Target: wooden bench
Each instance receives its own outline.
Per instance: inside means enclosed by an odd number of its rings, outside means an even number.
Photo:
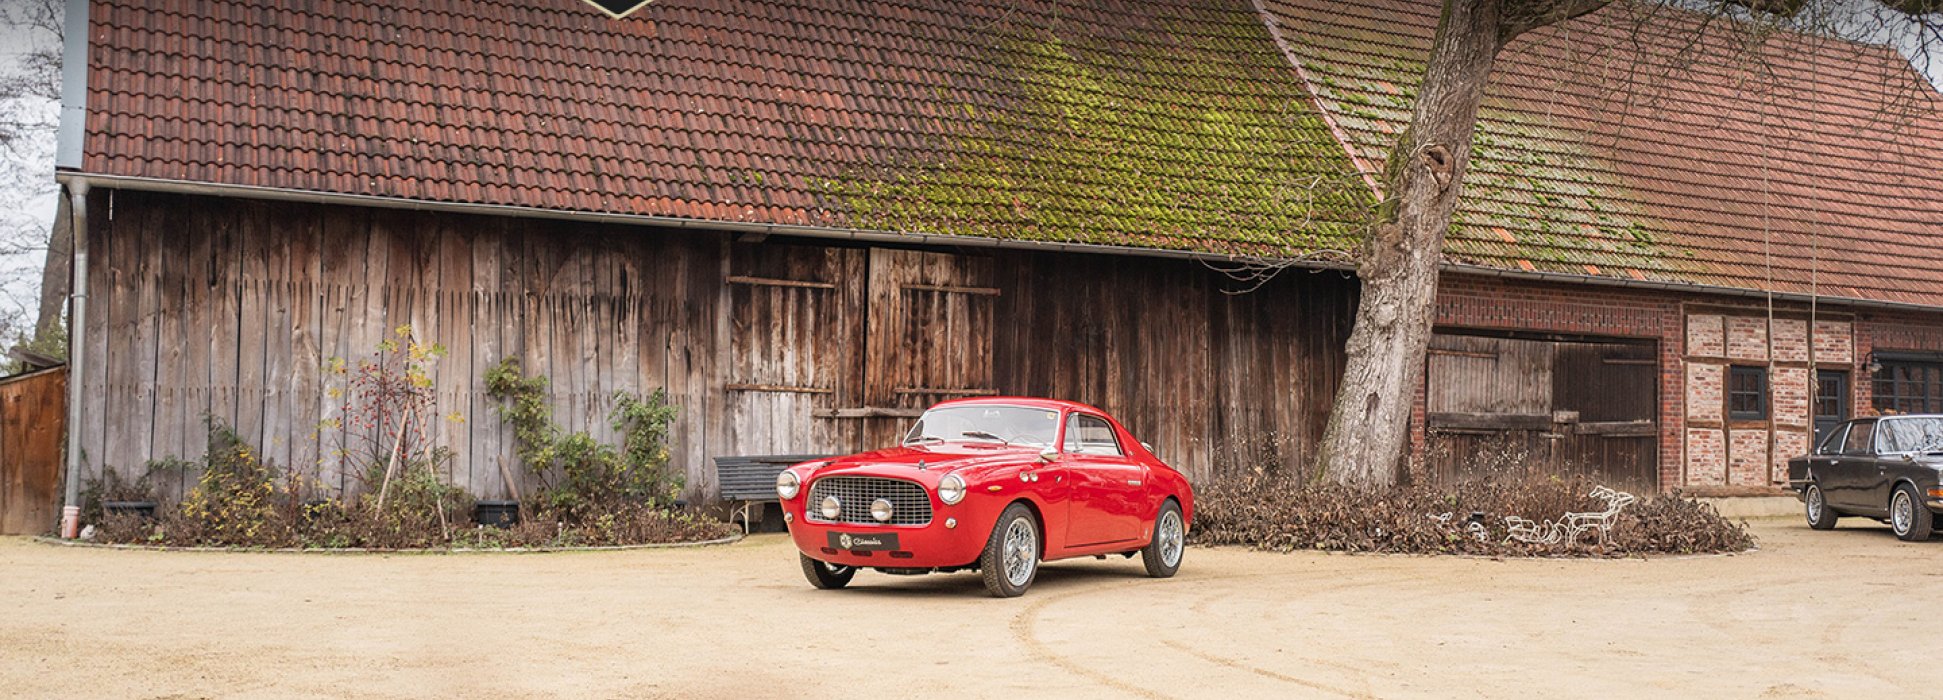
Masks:
[[[789,466],[803,462],[827,458],[828,455],[758,455],[713,457],[720,497],[725,501],[738,505],[741,522],[745,535],[751,530],[750,509],[760,504],[777,501],[776,486],[777,475]],[[735,514],[731,513],[731,522],[735,522]]]

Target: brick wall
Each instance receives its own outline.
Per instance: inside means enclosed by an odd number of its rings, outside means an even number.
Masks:
[[[1811,324],[1806,310],[1782,304],[1773,309],[1741,303],[1721,303],[1694,296],[1686,305],[1689,336],[1710,333],[1718,327],[1723,339],[1716,354],[1712,344],[1692,345],[1685,359],[1688,381],[1685,406],[1689,428],[1708,430],[1708,436],[1725,444],[1725,452],[1696,448],[1690,439],[1685,459],[1687,486],[1761,486],[1785,483],[1786,459],[1804,453],[1812,437],[1814,377],[1817,355],[1841,356],[1840,349],[1849,346],[1849,321],[1819,318]],[[1763,368],[1767,373],[1767,417],[1757,420],[1737,419],[1726,414],[1726,393],[1715,386],[1734,366]]]
[[[1725,397],[1725,366],[1720,364],[1706,364],[1696,361],[1686,362],[1686,399],[1684,408],[1687,420],[1699,422],[1718,423],[1724,419]]]
[[[1816,369],[1844,369],[1850,372],[1854,412],[1866,414],[1872,395],[1866,364],[1872,350],[1943,351],[1943,314],[1860,311],[1835,305],[1766,304],[1746,298],[1522,281],[1468,275],[1446,275],[1440,288],[1435,321],[1440,327],[1654,340],[1659,346],[1659,475],[1663,489],[1683,485],[1770,485],[1785,482],[1786,459],[1807,452],[1813,435],[1813,397]],[[1761,421],[1731,421],[1725,414],[1726,369],[1736,364],[1769,369],[1769,419]],[[1420,450],[1425,443],[1423,389],[1418,387],[1413,442]]]

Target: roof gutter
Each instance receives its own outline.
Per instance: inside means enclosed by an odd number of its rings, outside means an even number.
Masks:
[[[889,232],[850,228],[710,220],[652,215],[616,214],[506,205],[442,202],[388,197],[148,178],[62,172],[56,179],[67,184],[80,179],[102,188],[432,212],[517,217],[608,224],[660,227],[683,230],[789,236],[904,245],[925,245],[1132,256],[1242,264],[1264,262],[1306,269],[1354,272],[1355,264],[1345,260],[1296,260],[1099,244],[1028,241],[945,234]],[[1767,291],[1696,283],[1626,279],[1534,271],[1514,271],[1473,264],[1446,262],[1439,267],[1443,272],[1510,279],[1766,299]],[[1943,306],[1781,292],[1772,293],[1777,300],[1842,304],[1855,307],[1932,312],[1943,310]]]
[[[907,245],[931,245],[967,248],[992,248],[1074,253],[1109,254],[1192,260],[1213,263],[1281,262],[1279,258],[1114,245],[1017,240],[964,235],[882,231],[839,227],[713,220],[654,215],[602,213],[523,206],[449,202],[163,179],[62,172],[55,176],[61,183],[83,178],[97,187],[104,188],[417,211],[543,219],[591,223],[648,226],[686,230],[805,237]],[[1354,265],[1348,261],[1304,260],[1289,262],[1294,267],[1353,271]]]
[[[1786,292],[1769,292],[1761,290],[1696,283],[1640,280],[1536,271],[1509,270],[1467,263],[1445,263],[1440,267],[1444,272],[1529,281],[1535,281],[1688,293],[1699,293],[1766,300],[1771,296],[1774,300],[1806,303],[1835,304],[1860,308],[1870,308],[1934,313],[1943,310],[1943,306]]]

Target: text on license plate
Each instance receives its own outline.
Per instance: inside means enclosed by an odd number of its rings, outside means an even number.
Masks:
[[[898,538],[896,533],[871,533],[867,534],[857,533],[828,532],[829,546],[836,549],[854,551],[885,551],[898,549]]]

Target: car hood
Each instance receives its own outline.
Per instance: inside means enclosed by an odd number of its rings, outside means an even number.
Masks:
[[[1030,447],[1006,447],[960,444],[904,446],[832,458],[813,470],[812,478],[837,475],[876,476],[906,479],[932,485],[946,474],[957,472],[964,475],[985,469],[1030,463],[1038,459],[1039,449]]]

